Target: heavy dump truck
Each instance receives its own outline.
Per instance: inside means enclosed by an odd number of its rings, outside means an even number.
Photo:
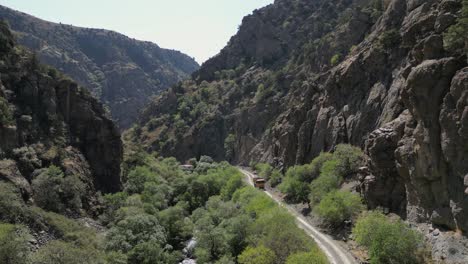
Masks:
[[[253,179],[254,187],[257,188],[261,189],[265,189],[265,179],[260,177],[254,177]]]

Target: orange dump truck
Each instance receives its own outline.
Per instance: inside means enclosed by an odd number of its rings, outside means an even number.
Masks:
[[[265,179],[258,177],[254,177],[253,179],[254,187],[257,188],[261,189],[265,189]]]

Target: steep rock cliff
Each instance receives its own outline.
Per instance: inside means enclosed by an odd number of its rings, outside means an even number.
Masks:
[[[85,209],[89,208],[95,200],[97,191],[112,192],[120,190],[120,165],[122,158],[122,145],[119,132],[114,124],[107,116],[101,104],[84,89],[52,68],[41,65],[31,53],[15,45],[14,37],[6,24],[0,22],[0,180],[5,180],[13,183],[20,189],[25,199],[33,197],[31,182],[49,166],[54,165],[62,170],[66,178],[72,176],[78,177],[86,186]]]
[[[84,87],[88,88],[93,95],[107,105],[113,117],[122,129],[129,128],[136,120],[139,112],[149,101],[151,97],[165,90],[170,86],[187,77],[200,66],[190,57],[178,51],[163,49],[153,43],[135,40],[115,32],[105,30],[75,27],[68,25],[51,23],[5,7],[0,6],[0,19],[5,19],[16,33],[19,43],[27,47],[36,53],[40,61],[56,68],[68,75]]]

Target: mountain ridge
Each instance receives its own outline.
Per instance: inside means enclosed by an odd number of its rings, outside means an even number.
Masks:
[[[59,23],[52,23],[0,5],[0,18],[8,21],[12,30],[17,33],[18,42],[35,52],[41,61],[60,70],[88,89],[108,107],[113,117],[122,129],[129,128],[137,118],[139,111],[152,97],[172,85],[186,78],[200,66],[193,59],[178,51],[160,48],[157,44],[147,41],[140,41],[116,32],[102,29],[83,28]]]

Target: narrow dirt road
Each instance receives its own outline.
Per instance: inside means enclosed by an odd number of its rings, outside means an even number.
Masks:
[[[331,264],[358,264],[358,262],[344,249],[339,245],[339,243],[329,236],[321,232],[316,228],[309,224],[305,218],[288,205],[283,202],[280,198],[276,197],[266,190],[265,192],[268,196],[275,201],[281,206],[288,210],[288,212],[294,216],[297,221],[297,225],[302,229],[310,236],[314,239],[317,244],[321,249],[327,256]],[[238,167],[239,170],[246,176],[246,180],[249,184],[253,186],[252,178],[254,177],[254,174],[244,168]]]

